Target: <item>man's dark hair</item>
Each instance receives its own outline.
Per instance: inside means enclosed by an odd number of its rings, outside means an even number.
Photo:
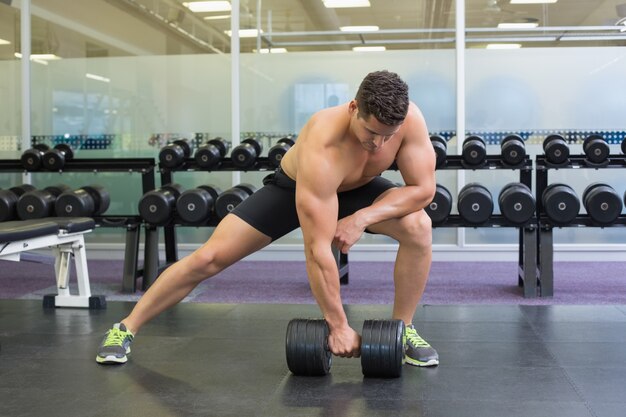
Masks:
[[[358,116],[365,119],[372,115],[380,122],[386,125],[393,126],[397,125],[403,122],[408,111],[409,100],[408,95],[408,85],[395,73],[384,70],[369,73],[363,80],[358,90],[355,98],[357,102],[358,110]]]

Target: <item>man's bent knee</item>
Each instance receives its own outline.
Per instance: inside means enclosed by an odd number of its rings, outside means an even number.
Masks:
[[[432,244],[432,222],[430,218],[424,210],[419,210],[419,211],[411,213],[399,219],[398,220],[402,231],[400,239],[399,239],[401,243],[407,243],[425,248],[430,248]]]

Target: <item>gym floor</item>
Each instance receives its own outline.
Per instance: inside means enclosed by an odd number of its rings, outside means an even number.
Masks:
[[[238,416],[465,416],[496,417],[511,416],[623,417],[626,413],[626,306],[420,306],[415,322],[419,332],[440,352],[441,365],[430,368],[405,367],[400,379],[363,379],[359,360],[334,358],[331,374],[325,377],[294,377],[287,370],[284,355],[285,328],[291,317],[320,317],[316,305],[220,304],[182,303],[145,326],[135,340],[129,362],[121,366],[96,365],[95,351],[105,331],[130,311],[134,303],[109,301],[106,311],[89,311],[77,309],[44,310],[38,300],[0,300],[0,415],[5,416]],[[353,327],[359,329],[366,318],[388,318],[389,306],[347,305],[346,310]]]

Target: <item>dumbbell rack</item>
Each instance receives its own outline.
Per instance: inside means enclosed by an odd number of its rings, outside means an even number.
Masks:
[[[145,274],[145,270],[138,270],[139,237],[140,227],[142,223],[141,216],[134,215],[102,215],[93,217],[97,227],[122,227],[126,228],[125,250],[122,287],[124,292],[136,292],[136,279]],[[73,159],[66,162],[63,169],[57,172],[108,172],[141,173],[142,181],[142,189],[144,193],[155,188],[154,170],[156,165],[153,158],[127,158],[105,159],[86,158],[82,159]],[[20,160],[0,160],[0,172],[25,172]],[[52,173],[56,171],[34,171],[30,173]],[[146,241],[148,236],[146,233]]]
[[[537,282],[538,278],[537,265],[537,219],[535,215],[523,225],[513,224],[502,215],[492,214],[488,220],[484,223],[477,225],[466,222],[459,214],[449,216],[441,223],[433,224],[433,228],[442,227],[490,227],[494,228],[503,227],[519,227],[518,286],[523,287],[524,297],[529,298],[537,296]],[[520,182],[532,189],[532,161],[528,156],[518,165],[512,166],[503,162],[500,155],[487,155],[483,163],[476,165],[470,165],[466,163],[461,155],[447,155],[445,164],[436,170],[481,170],[504,169],[520,171]]]
[[[216,227],[220,219],[212,218],[205,223],[198,225],[191,225],[183,224],[175,217],[167,225],[163,226],[164,232],[165,254],[165,263],[161,264],[159,259],[158,244],[158,227],[153,225],[146,225],[146,241],[143,276],[144,289],[150,286],[164,269],[178,260],[178,255],[175,230],[176,226],[191,227]],[[230,157],[223,157],[215,169],[209,170],[199,167],[194,158],[186,158],[181,165],[175,168],[167,168],[159,165],[161,177],[161,184],[173,183],[173,173],[178,172],[186,172],[195,171],[204,172],[263,171],[272,172],[276,169],[270,162],[268,157],[258,157],[252,166],[244,170],[234,165]],[[347,256],[333,249],[339,270],[340,281],[343,285],[348,283],[348,263]]]
[[[548,185],[548,173],[550,169],[621,169],[626,168],[626,158],[622,155],[610,155],[604,163],[596,164],[587,160],[586,155],[572,156],[565,163],[556,165],[548,161],[545,155],[536,155],[536,205],[539,222],[539,236],[537,240],[538,264],[539,273],[538,290],[542,297],[553,296],[554,290],[553,257],[554,253],[553,240],[553,228],[558,227],[626,227],[626,215],[620,215],[614,224],[606,225],[597,225],[588,214],[578,214],[572,222],[566,225],[556,225],[545,213],[542,200],[542,195]]]

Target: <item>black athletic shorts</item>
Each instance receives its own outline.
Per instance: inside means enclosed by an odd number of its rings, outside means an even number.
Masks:
[[[231,212],[262,233],[270,237],[273,241],[300,227],[295,201],[295,189],[296,183],[279,168],[263,180],[264,186],[240,204]],[[387,190],[397,186],[385,178],[378,176],[368,183],[358,188],[348,191],[338,193],[339,210],[338,215],[339,219],[346,217],[363,208],[371,205],[377,197]]]

